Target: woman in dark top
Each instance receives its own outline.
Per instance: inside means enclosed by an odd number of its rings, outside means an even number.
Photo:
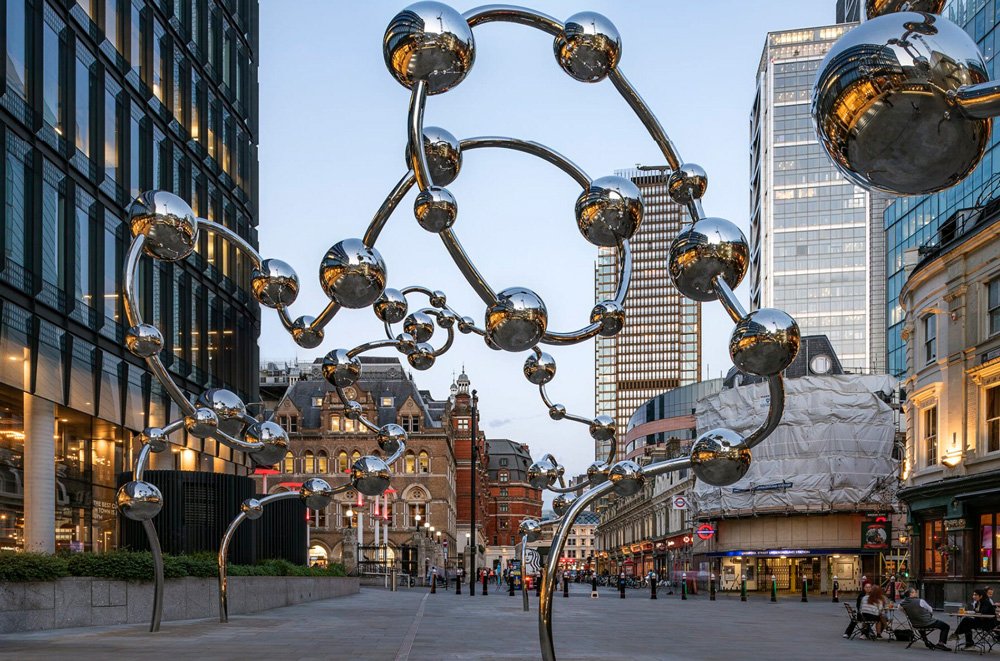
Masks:
[[[970,648],[974,646],[972,639],[972,629],[992,629],[996,624],[996,608],[988,597],[986,589],[976,589],[973,594],[973,611],[981,615],[991,615],[994,619],[968,617],[962,618],[954,634],[956,638],[965,635],[965,648]]]

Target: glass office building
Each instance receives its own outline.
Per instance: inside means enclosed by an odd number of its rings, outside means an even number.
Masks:
[[[906,345],[901,336],[905,316],[899,302],[899,294],[908,274],[919,258],[919,247],[934,242],[941,224],[960,209],[981,206],[1000,194],[1000,152],[996,151],[999,134],[995,128],[983,161],[970,176],[952,188],[932,195],[897,198],[884,213],[884,223],[887,257],[887,312],[886,317],[888,361],[888,371],[895,376],[902,377],[906,375]],[[995,79],[994,56],[1000,48],[1000,30],[995,29],[1000,18],[1000,0],[953,0],[946,5],[944,15],[964,29],[977,43],[987,63],[991,79]]]
[[[61,550],[105,550],[116,544],[115,474],[131,468],[134,433],[178,417],[178,411],[146,368],[122,346],[125,329],[120,291],[123,258],[131,237],[123,218],[128,204],[141,190],[161,188],[187,199],[198,215],[225,224],[256,246],[257,198],[257,0],[6,0],[3,28],[6,61],[0,86],[0,126],[5,151],[0,179],[5,199],[0,245],[0,549]],[[175,379],[191,397],[209,387],[228,387],[250,403],[257,400],[259,308],[248,293],[251,262],[211,234],[202,232],[196,254],[179,263],[141,261],[138,301],[147,320],[162,330],[166,344],[161,355]],[[153,456],[152,468],[246,472],[247,458],[213,442],[174,434],[172,451]]]
[[[699,380],[701,360],[700,326],[701,304],[682,297],[671,283],[667,271],[669,246],[687,219],[686,210],[669,200],[666,184],[669,171],[666,167],[649,170],[625,170],[615,174],[631,179],[640,189],[645,207],[644,220],[630,242],[633,256],[633,271],[630,289],[625,302],[626,326],[614,337],[597,337],[595,352],[595,390],[597,414],[608,415],[616,421],[618,433],[617,461],[625,457],[624,437],[630,416],[643,403],[655,395]],[[619,264],[617,249],[601,247],[599,253],[595,276],[596,301],[613,299],[618,280]],[[603,460],[607,455],[608,442],[595,441],[595,456]]]

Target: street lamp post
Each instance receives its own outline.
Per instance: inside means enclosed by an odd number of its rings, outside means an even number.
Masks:
[[[478,549],[476,530],[476,462],[478,451],[477,443],[478,427],[478,397],[477,390],[473,388],[472,395],[471,454],[470,453],[471,469],[471,525],[470,530],[471,536],[470,591],[470,596],[475,596],[476,570],[476,557]]]

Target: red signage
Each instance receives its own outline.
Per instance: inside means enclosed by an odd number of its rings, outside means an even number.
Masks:
[[[696,532],[699,538],[703,540],[707,540],[712,538],[715,535],[716,531],[710,524],[703,524],[699,526]]]

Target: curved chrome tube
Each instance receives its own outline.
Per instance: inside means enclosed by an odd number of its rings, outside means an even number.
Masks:
[[[363,243],[369,248],[373,248],[380,234],[393,212],[416,181],[414,172],[411,168],[401,179],[383,202],[373,218],[363,237]]]
[[[331,301],[317,317],[310,323],[310,329],[315,331],[323,329],[337,314],[341,310],[341,306],[334,301]]]
[[[595,322],[575,332],[570,332],[564,333],[552,331],[547,331],[540,340],[541,343],[557,346],[573,345],[591,339],[597,335],[600,329],[600,324]]]
[[[496,136],[480,136],[460,141],[461,149],[465,151],[480,148],[499,148],[523,152],[540,158],[554,165],[574,179],[583,188],[590,187],[591,179],[580,167],[558,152],[540,143],[508,137]]]
[[[737,323],[743,319],[747,314],[745,310],[726,281],[720,275],[712,279],[712,284],[719,301],[732,319]]]
[[[229,242],[235,245],[253,260],[254,266],[259,268],[263,259],[257,250],[235,232],[225,226],[203,218],[198,218],[199,227],[203,227],[208,230],[220,235]]]
[[[472,288],[489,307],[497,301],[496,294],[479,271],[471,261],[452,230],[448,228],[439,233],[445,247]]]
[[[423,144],[423,118],[427,94],[427,85],[426,80],[419,80],[413,85],[408,117],[408,133],[410,160],[410,165],[413,172],[417,186],[423,191],[432,185]]]
[[[368,351],[380,349],[381,348],[398,347],[400,343],[394,339],[386,339],[384,340],[375,340],[367,342],[352,349],[347,352],[348,358],[353,358]]]
[[[780,423],[784,411],[785,395],[783,379],[780,374],[767,378],[770,397],[769,409],[767,417],[762,425],[748,436],[744,442],[751,449],[767,438]]]
[[[521,578],[522,580],[521,587],[523,602],[523,612],[529,612],[529,599],[525,580],[527,573],[526,559],[527,543],[527,539],[522,537],[521,550]]]
[[[370,421],[362,414],[359,416],[357,421],[368,430],[376,433],[380,431],[380,427],[374,424]],[[342,404],[345,408],[349,407],[349,403],[354,401],[348,398],[342,387],[338,386],[335,386],[335,391]]]
[[[149,543],[154,566],[154,586],[153,609],[150,627],[150,632],[159,632],[163,608],[164,572],[164,568],[162,551],[156,531],[151,521],[147,519],[141,522]]]
[[[447,333],[447,337],[446,341],[442,347],[431,353],[435,358],[447,352],[452,347],[455,336],[454,326],[451,326],[446,329]]]
[[[664,156],[672,170],[678,170],[683,163],[676,148],[673,144],[649,107],[625,76],[620,67],[615,67],[608,76],[612,83],[645,127]]]
[[[593,421],[590,419],[566,412],[562,419],[569,420],[583,424],[590,425]],[[550,409],[555,405],[549,398],[544,384],[539,384],[539,393],[544,404]]]
[[[631,248],[628,240],[624,240],[619,248],[619,260],[621,264],[617,290],[614,299],[619,305],[624,305],[630,286],[633,267],[633,261]]]
[[[557,36],[563,32],[563,24],[554,18],[539,12],[519,6],[494,4],[477,7],[463,13],[463,18],[465,18],[471,27],[490,22],[504,22],[515,23],[538,29],[553,36]]]
[[[958,88],[954,98],[962,113],[971,118],[986,119],[1000,116],[1000,81],[988,81],[973,85],[964,85]]]

